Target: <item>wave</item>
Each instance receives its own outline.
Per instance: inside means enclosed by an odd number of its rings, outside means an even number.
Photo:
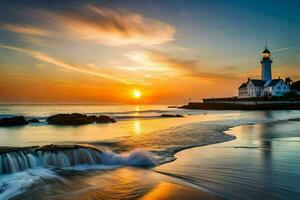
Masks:
[[[20,194],[21,194],[27,190],[32,186],[39,183],[39,182],[43,180],[48,179],[61,178],[53,171],[48,169],[42,168],[37,168],[35,169],[29,169],[25,171],[12,174],[2,175],[0,177],[0,199],[3,200],[7,200]]]
[[[75,145],[69,146],[47,145],[42,147],[12,148],[7,148],[3,149],[0,155],[0,174],[6,174],[19,172],[28,169],[32,169],[40,167],[49,168],[65,168],[77,166],[82,165],[119,165],[142,166],[153,166],[157,164],[157,157],[151,153],[147,151],[141,150],[135,150],[131,152],[127,153],[119,154],[113,152],[107,151],[107,152],[98,150],[97,148],[90,146]]]
[[[41,181],[47,179],[52,179],[56,178],[61,179],[64,178],[56,174],[56,170],[87,170],[110,169],[122,166],[136,166],[145,167],[158,165],[159,157],[150,152],[143,150],[136,150],[127,153],[119,154],[109,151],[102,151],[93,146],[81,145],[65,146],[51,145],[47,145],[42,147],[6,148],[0,149],[0,199],[2,200],[11,198],[22,193]]]
[[[119,154],[112,152],[103,152],[101,156],[101,157],[103,164],[112,165],[117,165],[138,166],[145,166],[143,167],[150,166],[154,166],[159,163],[158,162],[159,158],[150,152],[149,151],[141,150],[133,150],[133,151],[123,154]]]

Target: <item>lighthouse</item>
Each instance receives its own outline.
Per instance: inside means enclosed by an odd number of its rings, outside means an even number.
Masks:
[[[272,76],[271,65],[272,61],[270,57],[270,52],[267,48],[267,46],[263,52],[263,57],[261,61],[262,66],[261,71],[261,80],[268,82],[268,81],[272,80]]]
[[[252,79],[248,78],[247,82],[242,83],[238,89],[238,97],[241,98],[261,97],[266,96],[283,96],[288,93],[290,92],[290,86],[287,82],[282,79],[278,78],[279,79],[272,79],[272,71],[271,67],[272,61],[270,56],[270,52],[267,47],[265,47],[261,61],[261,79]]]

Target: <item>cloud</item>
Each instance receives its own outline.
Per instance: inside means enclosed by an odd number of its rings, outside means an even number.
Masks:
[[[112,80],[123,83],[124,84],[130,85],[131,83],[128,81],[124,79],[114,76],[109,75],[107,74],[101,73],[94,71],[90,71],[86,69],[77,67],[73,65],[67,63],[58,59],[51,57],[41,52],[23,48],[16,47],[14,46],[0,45],[0,48],[2,48],[14,51],[23,53],[31,56],[36,59],[53,65],[61,68],[69,70],[83,73],[99,77]]]
[[[233,78],[237,78],[234,72],[235,67],[232,66],[218,67],[211,68],[210,72],[207,70],[204,71],[202,66],[200,65],[199,60],[195,59],[186,59],[167,53],[159,51],[153,50],[144,50],[146,51],[131,52],[125,55],[130,59],[135,62],[138,67],[134,68],[137,70],[140,69],[146,71],[160,72],[159,76],[162,71],[164,75],[169,74],[173,74],[177,72],[177,75],[191,77],[209,79],[212,81],[217,80],[229,80]],[[131,68],[127,69],[130,70]]]
[[[146,18],[141,15],[126,11],[110,9],[111,8],[98,7],[90,5],[85,5],[82,9],[59,15],[53,16],[60,22],[61,22],[68,32],[84,40],[90,40],[98,43],[116,46],[121,45],[133,44],[150,45],[161,44],[172,40],[176,29],[173,26],[157,20]]]
[[[284,48],[276,49],[272,50],[272,53],[278,52],[287,51],[292,49],[295,47],[286,47],[288,48]]]
[[[125,56],[129,59],[134,62],[134,64],[130,66],[125,66],[119,67],[120,69],[132,71],[143,71],[158,72],[162,72],[171,71],[170,66],[162,65],[162,63],[158,63],[156,62],[151,58],[150,51],[131,51],[133,52],[126,53]]]
[[[52,36],[58,38],[67,38],[88,41],[110,46],[119,46],[135,44],[146,46],[162,44],[173,40],[173,37],[175,33],[175,28],[167,23],[154,19],[146,18],[139,14],[123,10],[114,9],[105,7],[97,7],[93,5],[84,5],[76,9],[60,11],[52,11],[31,9],[26,15],[37,24],[42,24],[42,27],[35,27],[28,25],[5,24],[0,27],[3,29],[13,32],[23,34],[41,36]]]
[[[1,29],[8,31],[22,34],[38,36],[50,36],[54,34],[52,32],[41,28],[30,26],[20,25],[8,24],[4,24],[0,26]]]
[[[177,57],[168,53],[152,50],[147,50],[146,54],[148,59],[154,64],[161,66],[187,71],[193,71],[198,70],[199,65],[198,64],[198,60],[194,59],[185,59]]]

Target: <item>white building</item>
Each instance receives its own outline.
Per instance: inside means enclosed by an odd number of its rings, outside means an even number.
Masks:
[[[282,96],[287,93],[290,92],[290,88],[289,84],[285,83],[285,81],[279,78],[277,79],[272,79],[272,74],[271,65],[272,61],[270,57],[270,52],[266,47],[263,53],[263,57],[261,61],[262,66],[261,71],[261,80],[259,79],[252,79],[248,78],[248,80],[246,83],[242,83],[240,87],[238,89],[238,94],[239,98],[255,97],[268,96]]]
[[[289,92],[290,92],[290,87],[286,82],[281,79],[273,79],[265,84],[264,89],[264,95],[278,96],[282,96]]]

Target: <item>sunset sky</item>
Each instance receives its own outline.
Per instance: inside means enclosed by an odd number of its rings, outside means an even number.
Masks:
[[[0,0],[0,103],[105,103],[172,104],[185,103],[188,99],[199,100],[204,97],[219,97],[236,95],[238,86],[249,77],[260,78],[260,59],[266,40],[273,56],[273,77],[290,77],[294,80],[300,79],[300,1],[290,1],[230,0],[214,0],[176,1],[172,0],[154,1],[137,0],[133,1],[80,1],[32,0],[28,1]],[[134,98],[133,92],[139,90],[142,98]]]

